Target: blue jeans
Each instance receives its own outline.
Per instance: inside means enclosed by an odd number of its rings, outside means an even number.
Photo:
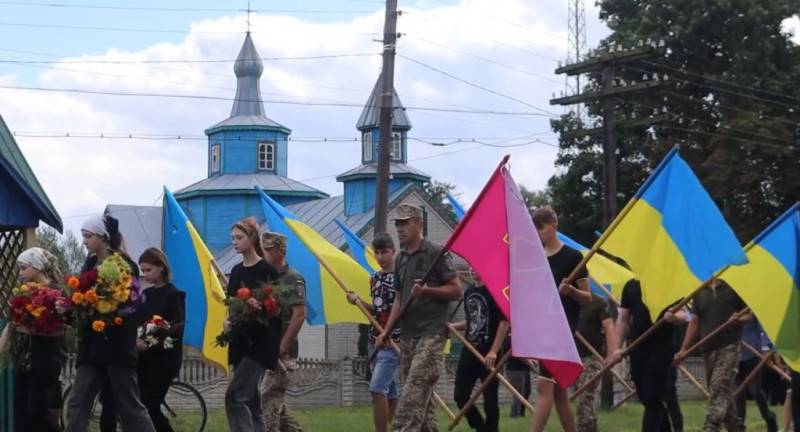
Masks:
[[[369,387],[369,392],[380,394],[385,396],[390,400],[394,400],[398,399],[398,391],[397,386],[399,366],[399,355],[389,346],[381,348],[372,367],[372,376]],[[368,355],[371,357],[376,348],[371,342],[368,346]]]

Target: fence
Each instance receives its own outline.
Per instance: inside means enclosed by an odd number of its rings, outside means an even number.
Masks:
[[[364,404],[369,404],[371,400],[366,379],[367,359],[360,357],[329,360],[299,359],[293,382],[288,390],[287,404],[294,408],[315,408],[349,406]],[[179,380],[189,383],[202,394],[209,409],[223,409],[227,379],[222,371],[205,363],[197,356],[187,355],[184,360]],[[455,374],[458,358],[454,356],[447,356],[445,372],[437,384],[436,390],[443,399],[452,405]],[[701,397],[697,390],[680,374],[678,384],[678,393],[680,399],[693,399]],[[683,365],[703,383],[704,372],[701,359],[690,358]],[[64,372],[64,386],[73,381],[75,374],[74,358],[70,358]],[[504,387],[500,385],[499,398],[501,404],[509,404],[513,397]],[[616,384],[615,389],[615,399],[618,400],[625,396],[623,388]],[[531,397],[535,400],[535,391]]]

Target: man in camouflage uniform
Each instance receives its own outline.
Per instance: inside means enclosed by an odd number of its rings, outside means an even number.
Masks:
[[[608,353],[607,358],[614,350],[614,326],[609,305],[605,298],[592,294],[591,300],[585,304],[581,308],[575,330],[599,353]],[[597,417],[596,409],[599,381],[595,381],[587,390],[576,399],[576,424],[578,432],[598,432]],[[578,341],[577,347],[584,369],[576,385],[578,389],[589,379],[595,376],[603,368],[603,361],[596,358],[588,348]]]
[[[262,244],[265,259],[278,270],[277,289],[274,296],[280,308],[282,327],[279,358],[285,369],[279,367],[274,371],[267,371],[263,376],[259,385],[262,408],[268,432],[301,432],[302,429],[283,400],[296,368],[299,348],[297,337],[306,317],[306,306],[305,279],[286,263],[287,238],[280,234],[272,232],[262,234]]]
[[[704,354],[706,378],[710,395],[703,430],[705,432],[719,432],[723,426],[730,432],[744,432],[745,428],[738,414],[733,397],[742,337],[742,325],[751,319],[750,313],[739,315],[734,324],[728,326],[711,339],[701,348]],[[675,356],[676,363],[680,363],[686,356],[686,350],[692,345],[699,328],[701,337],[705,337],[727,321],[735,314],[746,307],[741,298],[724,280],[717,279],[711,285],[704,288],[694,298],[692,319],[689,324],[681,349]]]
[[[395,415],[390,430],[394,432],[433,432],[438,430],[432,395],[438,379],[444,368],[444,349],[447,331],[449,301],[459,300],[462,294],[460,282],[454,269],[451,256],[446,254],[434,263],[442,248],[423,237],[423,215],[421,207],[411,204],[401,204],[396,211],[395,224],[402,248],[395,261],[399,301],[395,301],[384,332],[376,338],[375,344],[378,348],[384,344],[388,336],[386,331],[393,328],[398,319],[402,319],[401,338],[401,358],[404,381]],[[413,301],[401,318],[399,313],[402,306]],[[422,278],[432,265],[428,279],[423,283]]]

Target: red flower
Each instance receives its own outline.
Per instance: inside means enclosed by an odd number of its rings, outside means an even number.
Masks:
[[[97,269],[93,269],[93,270],[85,272],[79,277],[80,286],[81,290],[85,291],[87,289],[94,285],[98,277],[98,273]]]
[[[249,289],[244,287],[237,290],[236,297],[243,300],[248,298],[251,294]]]
[[[277,307],[276,301],[272,298],[268,298],[263,301],[263,305],[265,309],[269,315],[273,315]]]
[[[263,288],[263,292],[267,295],[271,295],[274,291],[274,286],[272,286],[270,285]]]

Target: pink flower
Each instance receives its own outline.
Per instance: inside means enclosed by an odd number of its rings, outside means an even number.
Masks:
[[[258,300],[252,297],[251,297],[246,300],[247,305],[253,309],[260,309],[260,306]]]

